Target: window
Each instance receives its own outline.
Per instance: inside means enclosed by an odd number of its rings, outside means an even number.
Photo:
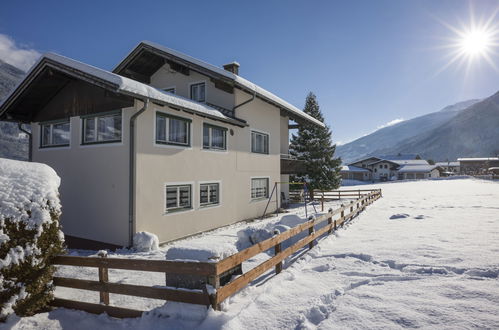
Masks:
[[[226,128],[210,125],[205,123],[203,126],[203,149],[227,150],[226,141],[226,136],[227,130]]]
[[[192,208],[191,185],[166,185],[166,211],[169,212]]]
[[[269,135],[267,134],[254,131],[251,131],[251,152],[256,153],[269,154]]]
[[[207,184],[201,184],[200,187],[200,204],[201,206],[205,206],[219,204],[219,184],[217,183],[209,183]]]
[[[105,114],[83,118],[83,144],[105,143],[116,142],[120,142],[122,135],[122,119],[121,112],[113,112],[115,113]]]
[[[269,180],[268,178],[253,178],[255,179],[251,179],[251,198],[254,199],[268,198],[268,194]]]
[[[178,117],[157,112],[156,117],[156,143],[174,145],[186,146],[190,146],[190,128],[191,120],[189,119]]]
[[[205,83],[203,82],[204,83],[200,83],[192,84],[190,87],[190,98],[193,100],[200,102],[205,102]]]
[[[162,90],[164,91],[172,94],[176,94],[175,88],[173,87],[171,88],[166,88]]]
[[[70,125],[69,120],[61,122],[41,124],[41,147],[69,146],[70,142]]]
[[[382,169],[383,167],[382,163],[381,165],[380,163],[379,168]]]

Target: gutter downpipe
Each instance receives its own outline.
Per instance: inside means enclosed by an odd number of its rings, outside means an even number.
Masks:
[[[18,126],[19,130],[28,135],[29,140],[28,155],[28,161],[31,162],[32,160],[32,134],[31,132],[27,130],[22,127],[23,124],[20,122],[18,122]]]
[[[239,104],[234,106],[232,110],[235,117],[235,110],[240,107],[246,104],[251,102],[255,99],[256,95],[256,86],[254,86],[253,93],[252,97],[249,99]]]
[[[129,157],[129,246],[132,247],[133,245],[133,239],[135,220],[135,187],[136,189],[135,180],[135,165],[136,161],[135,152],[135,123],[138,116],[144,112],[149,104],[149,98],[141,100],[144,102],[143,107],[137,112],[131,116],[130,121],[130,126]]]

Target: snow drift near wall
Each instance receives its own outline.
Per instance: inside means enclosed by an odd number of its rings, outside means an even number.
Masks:
[[[61,212],[61,206],[58,194],[60,179],[52,168],[44,164],[32,163],[10,160],[0,158],[0,320],[14,312],[20,315],[30,315],[46,305],[52,298],[52,277],[54,269],[50,264],[51,257],[63,252],[64,235],[60,229],[59,220]]]

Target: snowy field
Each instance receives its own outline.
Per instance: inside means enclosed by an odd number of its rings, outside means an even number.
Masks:
[[[499,183],[472,179],[456,179],[386,183],[372,186],[383,188],[383,197],[370,206],[347,226],[321,241],[312,251],[301,255],[279,275],[268,274],[223,303],[223,311],[217,312],[204,307],[173,303],[162,305],[156,301],[133,302],[148,310],[160,306],[136,319],[117,320],[103,315],[98,316],[79,311],[60,309],[26,318],[11,317],[2,328],[25,329],[187,329],[191,328],[212,329],[293,329],[335,328],[378,329],[416,327],[446,329],[499,328]],[[165,252],[173,246],[193,246],[214,240],[221,244],[243,244],[237,233],[249,226],[264,228],[283,223],[283,216],[248,225],[239,224],[199,237],[178,242],[157,252],[130,254],[123,250],[121,257],[164,258]],[[146,273],[139,274],[110,272],[110,280],[134,283],[138,275],[146,285],[165,285],[162,274]],[[96,302],[99,293],[78,293],[58,290],[57,296],[74,295]],[[129,301],[117,295],[111,295],[111,304],[128,307]],[[80,271],[78,278],[96,278],[96,271],[89,269],[88,273]],[[76,274],[68,268],[61,269],[59,276]],[[372,187],[363,185],[361,190]]]

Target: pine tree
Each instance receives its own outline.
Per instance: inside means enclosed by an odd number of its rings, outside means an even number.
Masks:
[[[304,160],[306,171],[302,174],[294,176],[291,180],[302,182],[306,182],[310,190],[311,196],[313,196],[313,190],[330,190],[338,188],[340,184],[340,170],[341,160],[334,158],[336,145],[332,145],[331,132],[329,126],[321,127],[316,125],[303,123],[299,126],[297,134],[292,134],[290,146],[290,154],[300,160]],[[319,121],[324,122],[324,118],[321,112],[315,95],[311,92],[307,95],[304,111],[306,113]]]

